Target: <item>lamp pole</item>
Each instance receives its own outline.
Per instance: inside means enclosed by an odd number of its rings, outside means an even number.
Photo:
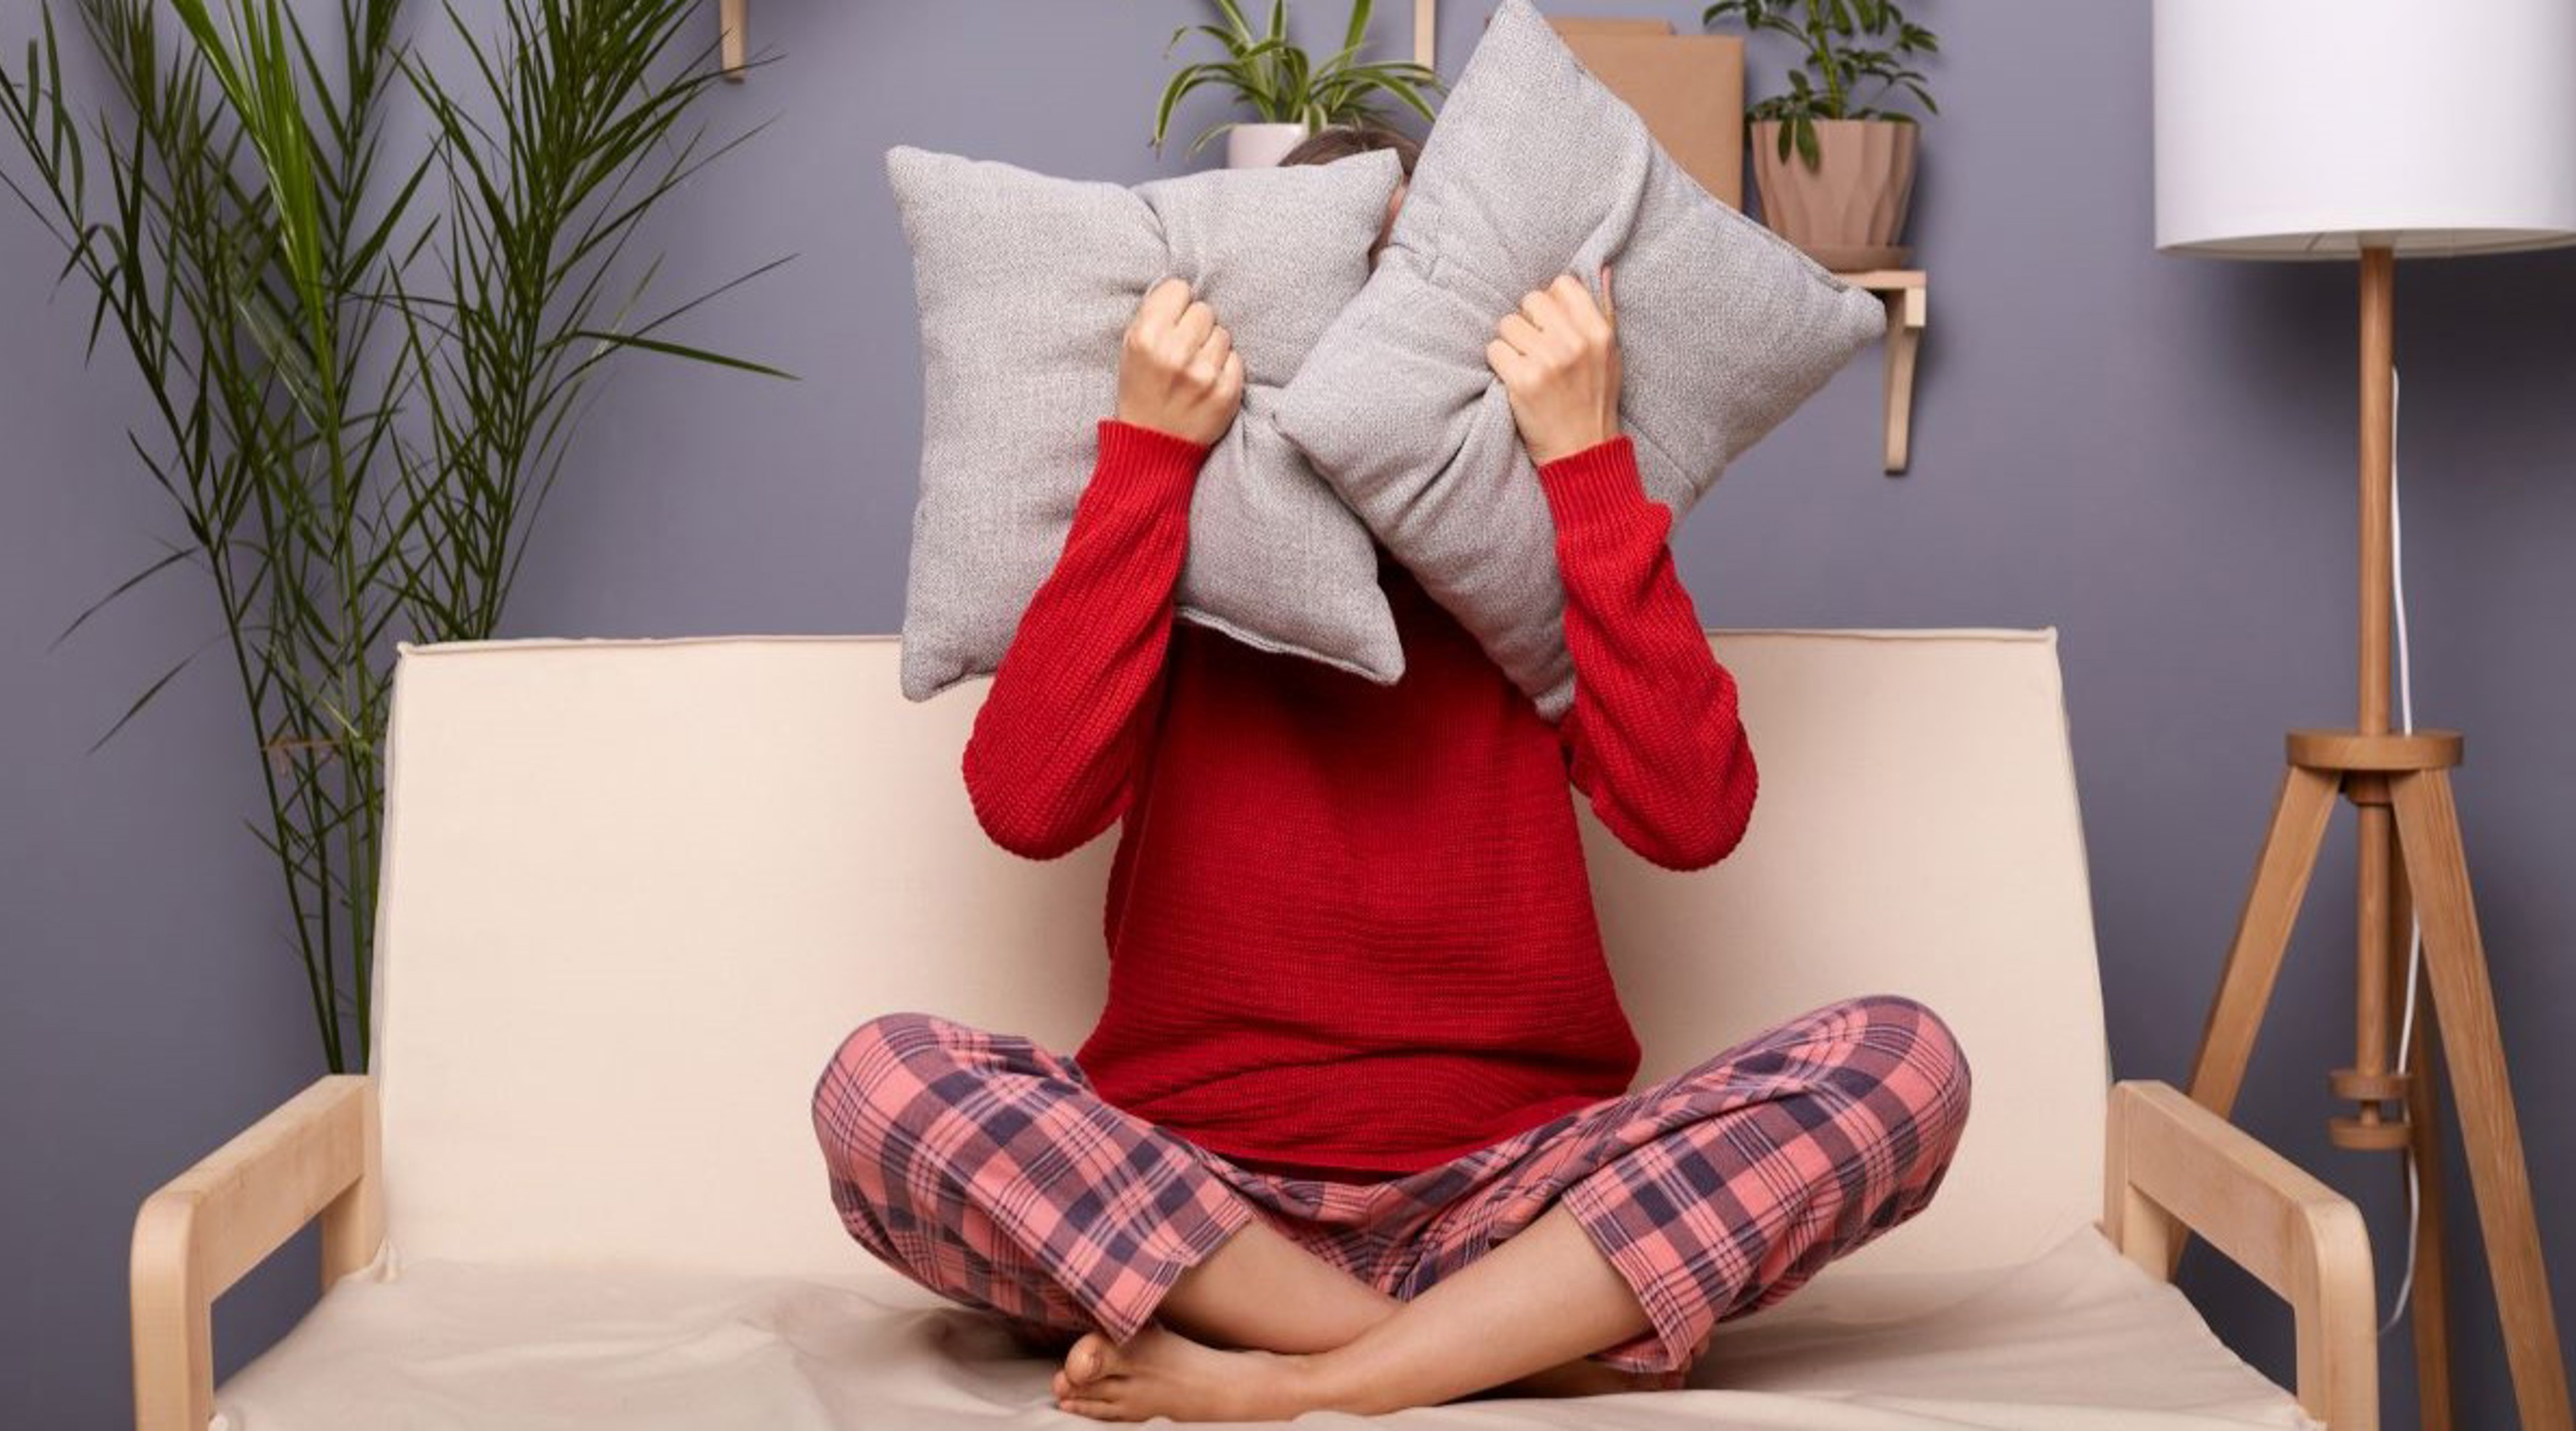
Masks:
[[[2394,460],[2393,249],[2371,244],[2360,251],[2359,393],[2358,732],[2366,738],[2390,732],[2393,558],[2391,486]],[[2358,827],[2356,989],[2356,1054],[2354,1067],[2335,1071],[2330,1080],[2338,1096],[2358,1104],[2355,1115],[2331,1119],[2330,1138],[2341,1147],[2369,1150],[2402,1150],[2408,1143],[2406,1123],[2381,1118],[2381,1101],[2405,1096],[2405,1077],[2389,1070],[2388,1039],[2392,933],[2393,822],[2385,777],[2356,775],[2346,780],[2346,795],[2355,805]]]

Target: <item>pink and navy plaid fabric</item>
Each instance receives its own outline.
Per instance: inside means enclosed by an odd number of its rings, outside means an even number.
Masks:
[[[1836,1001],[1762,1032],[1669,1079],[1594,1104],[1432,1168],[1361,1184],[1293,1177],[1245,1167],[1103,1102],[1073,1059],[1026,1040],[916,1013],[880,1016],[850,1034],[816,1083],[812,1110],[835,1204],[852,1236],[873,1255],[944,1296],[999,1315],[1027,1340],[1053,1346],[1094,1328],[1122,1341],[1143,1327],[1174,1280],[1255,1216],[1365,1283],[1407,1300],[1495,1248],[1561,1200],[1635,1291],[1654,1329],[1595,1358],[1632,1371],[1686,1368],[1705,1351],[1715,1324],[1778,1303],[1824,1266],[1921,1210],[1943,1180],[1969,1113],[1970,1067],[1947,1026],[1923,1003],[1893,994]]]

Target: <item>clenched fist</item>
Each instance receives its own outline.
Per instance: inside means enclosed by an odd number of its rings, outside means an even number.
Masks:
[[[1121,421],[1158,430],[1204,446],[1213,444],[1232,424],[1240,407],[1244,384],[1242,360],[1208,304],[1192,299],[1187,283],[1176,277],[1166,277],[1149,290],[1124,335],[1116,416]]]
[[[1501,318],[1487,350],[1488,363],[1504,384],[1517,427],[1534,463],[1543,466],[1619,435],[1620,363],[1610,286],[1611,269],[1603,265],[1600,303],[1572,274],[1561,275],[1546,288],[1528,293],[1518,310]]]

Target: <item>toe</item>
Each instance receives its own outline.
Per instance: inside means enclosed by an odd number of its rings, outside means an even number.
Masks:
[[[1095,1381],[1111,1370],[1111,1343],[1098,1333],[1088,1333],[1076,1342],[1067,1355],[1063,1371],[1076,1387]]]

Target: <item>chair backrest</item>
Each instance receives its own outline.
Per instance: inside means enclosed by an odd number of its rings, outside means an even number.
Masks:
[[[891,637],[502,642],[405,647],[396,677],[376,1013],[390,1240],[403,1259],[652,1263],[832,1277],[872,1266],[836,1221],[809,1118],[812,1085],[846,1031],[879,1012],[922,1009],[1072,1048],[1089,1028],[1104,988],[1101,900],[1114,831],[1061,861],[1030,862],[991,846],[971,817],[958,762],[982,683],[922,705],[900,698]],[[2019,1262],[2097,1214],[2108,1069],[2084,858],[2052,629],[2033,632],[1718,632],[1714,646],[1738,679],[1763,782],[1750,834],[1727,862],[1687,876],[1646,865],[1583,815],[1600,915],[1651,1076],[1683,1067],[1770,1023],[1846,994],[1897,991],[1928,1002],[1960,1035],[1975,1079],[1970,1124],[1948,1182],[1927,1211],[1831,1268],[1932,1269]]]

